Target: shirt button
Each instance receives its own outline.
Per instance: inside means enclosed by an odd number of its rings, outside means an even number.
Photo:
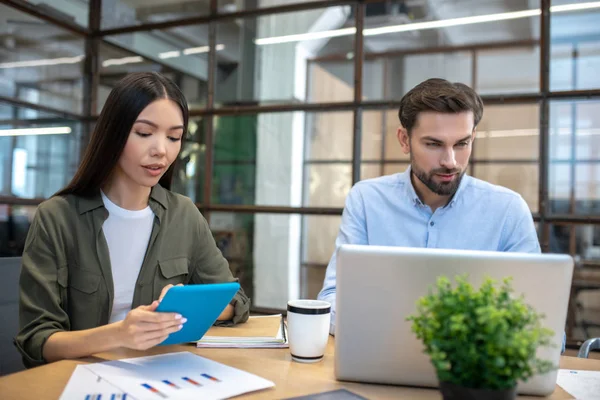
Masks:
[[[430,226],[434,226],[435,224],[432,220],[430,223]]]

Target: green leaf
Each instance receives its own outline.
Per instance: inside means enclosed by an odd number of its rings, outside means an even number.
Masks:
[[[554,332],[542,326],[543,316],[526,303],[522,295],[516,296],[512,288],[512,278],[507,277],[499,283],[487,277],[479,288],[475,289],[470,283],[467,275],[455,276],[455,285],[445,276],[438,277],[434,289],[417,301],[415,314],[408,316],[407,321],[412,321],[411,328],[417,338],[421,340],[438,374],[439,379],[468,387],[497,389],[513,387],[518,380],[525,380],[537,373],[543,373],[555,368],[550,362],[536,358],[536,348],[549,345]]]

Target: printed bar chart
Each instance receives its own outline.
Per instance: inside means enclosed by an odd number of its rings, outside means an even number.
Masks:
[[[183,377],[182,379],[187,382],[193,385],[198,386],[202,386],[201,384],[194,380],[188,377]]]
[[[141,386],[147,389],[163,398],[168,398],[168,396],[161,392],[157,389],[150,385],[146,383],[142,383]]]
[[[113,400],[110,394],[115,394],[114,400],[163,400],[167,399],[188,400],[217,400],[236,396],[240,394],[272,387],[273,383],[255,375],[213,361],[188,352],[177,352],[153,356],[108,361],[80,366],[88,375],[86,379],[82,376],[73,380],[74,386],[66,388],[61,400],[84,399],[86,394],[91,394],[86,400]],[[82,396],[71,396],[81,389]],[[101,393],[101,397],[92,397],[91,393],[96,394]]]
[[[168,380],[163,380],[162,382],[166,384],[170,387],[177,389],[179,389],[181,388],[172,382]]]
[[[220,382],[222,381],[210,375],[203,373],[205,374],[201,374],[201,376],[205,378],[214,382]]]

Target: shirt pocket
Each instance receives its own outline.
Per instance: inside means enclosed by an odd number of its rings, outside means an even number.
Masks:
[[[170,284],[174,285],[187,283],[187,279],[189,271],[189,260],[185,257],[176,258],[167,260],[158,261],[159,266],[156,277],[154,287],[155,297],[156,299],[165,286]]]
[[[100,302],[99,289],[102,276],[94,271],[84,270],[76,267],[69,269],[69,294],[68,292],[69,315],[71,322],[72,330],[86,329],[95,327],[99,325],[99,317],[98,310],[102,308]]]
[[[88,271],[84,270],[72,269],[71,277],[70,282],[70,287],[78,291],[89,295],[94,294],[98,290],[101,278],[101,275]]]
[[[64,310],[68,309],[68,287],[69,289],[68,283],[69,277],[68,279],[69,272],[68,267],[65,265],[58,268],[57,273],[57,282],[59,286],[59,291],[60,301]]]

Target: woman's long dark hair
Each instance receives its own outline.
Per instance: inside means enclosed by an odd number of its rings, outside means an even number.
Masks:
[[[87,197],[97,194],[101,187],[106,183],[114,169],[122,153],[133,125],[140,113],[150,104],[158,99],[167,98],[178,104],[183,116],[184,136],[187,132],[188,120],[188,107],[186,99],[181,91],[171,80],[155,72],[131,73],[118,82],[116,86],[110,93],[99,117],[84,156],[75,175],[69,184],[54,196],[72,194]],[[158,184],[170,190],[175,161],[161,178]]]

